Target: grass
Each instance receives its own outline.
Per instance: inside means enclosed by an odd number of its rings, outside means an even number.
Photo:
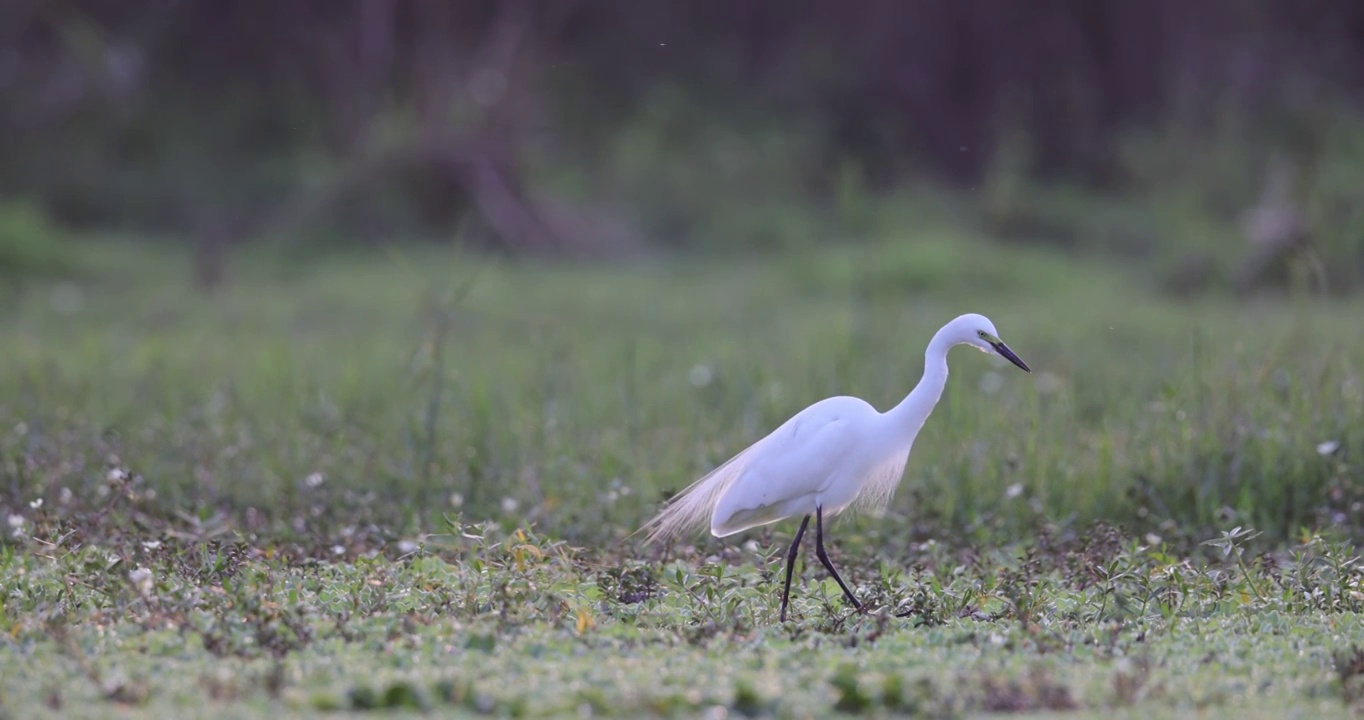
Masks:
[[[1362,533],[1358,459],[1364,449],[1359,302],[1291,297],[1245,303],[1165,300],[1115,268],[929,229],[907,241],[823,247],[801,255],[619,267],[541,267],[424,249],[289,265],[268,254],[241,257],[230,287],[210,298],[184,288],[182,258],[117,244],[91,248],[83,281],[30,284],[0,319],[0,507],[8,523],[0,557],[0,715],[104,716],[113,704],[152,718],[208,705],[223,716],[302,716],[394,705],[501,715],[729,714],[816,717],[837,712],[944,716],[1021,711],[1139,716],[1196,709],[1210,716],[1347,715],[1361,696],[1362,595],[1352,549]],[[831,529],[834,558],[873,612],[851,614],[824,572],[800,565],[791,626],[776,625],[781,556],[794,528],[779,524],[732,539],[646,551],[627,538],[668,495],[820,396],[851,393],[887,408],[914,385],[928,336],[950,317],[983,311],[1036,372],[1027,376],[994,359],[958,349],[947,393],[917,442],[902,486],[885,518],[842,517]]]
[[[874,610],[864,617],[843,606],[833,582],[807,571],[794,599],[796,621],[782,628],[774,622],[781,549],[744,546],[724,551],[725,566],[692,558],[653,564],[618,553],[585,550],[520,530],[504,533],[490,526],[453,526],[413,547],[378,553],[352,547],[316,558],[258,545],[119,538],[98,546],[66,542],[5,559],[7,653],[0,655],[0,691],[19,717],[104,716],[114,704],[152,716],[172,716],[206,704],[226,716],[310,716],[343,709],[428,708],[507,716],[582,715],[713,715],[717,708],[748,716],[817,717],[836,711],[877,716],[906,712],[946,718],[982,712],[1075,711],[1127,714],[1196,710],[1208,717],[1343,716],[1360,696],[1360,573],[1348,548],[1315,538],[1295,554],[1243,574],[1235,562],[1177,560],[1159,548],[1128,543],[1112,529],[1028,543],[1017,552],[927,545],[911,548],[901,569],[850,557],[848,566]],[[911,618],[889,616],[902,607]]]

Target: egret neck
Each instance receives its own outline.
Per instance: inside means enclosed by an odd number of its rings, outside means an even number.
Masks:
[[[901,402],[887,412],[889,441],[901,446],[908,440],[912,441],[922,427],[942,395],[948,376],[947,353],[952,344],[944,327],[934,335],[925,352],[925,361],[923,374],[920,380]]]

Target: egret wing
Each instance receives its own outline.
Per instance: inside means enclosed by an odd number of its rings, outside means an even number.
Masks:
[[[837,397],[826,399],[805,409],[674,496],[663,510],[636,532],[647,532],[647,541],[652,543],[703,527],[709,518],[713,535],[724,536],[745,528],[781,519],[784,504],[828,489],[839,475],[856,441],[855,427],[877,413],[870,405],[856,398]],[[747,522],[738,522],[741,513]]]
[[[872,409],[863,402],[850,398],[832,398],[809,408],[786,423],[766,439],[738,476],[717,499],[712,520],[712,534],[723,536],[790,516],[790,509],[815,495],[828,491],[834,482],[856,480],[850,455],[857,449],[860,423]]]

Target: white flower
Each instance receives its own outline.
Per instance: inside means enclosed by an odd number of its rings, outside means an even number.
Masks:
[[[150,596],[153,588],[153,576],[152,571],[144,567],[139,566],[129,573],[129,579],[141,595],[145,597]]]
[[[707,386],[713,381],[714,375],[713,370],[707,365],[698,364],[689,370],[688,379],[692,386],[699,388]]]

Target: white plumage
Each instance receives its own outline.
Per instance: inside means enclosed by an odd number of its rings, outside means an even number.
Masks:
[[[785,620],[791,572],[801,538],[812,514],[816,517],[817,554],[854,606],[862,607],[828,560],[823,545],[823,518],[848,510],[881,510],[888,504],[903,474],[915,437],[941,397],[948,375],[946,356],[951,347],[962,344],[1002,355],[1027,372],[1029,368],[999,338],[992,321],[978,314],[965,314],[949,322],[934,335],[926,350],[924,374],[919,383],[898,405],[883,413],[859,398],[844,396],[827,398],[808,407],[676,495],[661,512],[641,528],[650,543],[667,540],[708,526],[716,538],[792,517],[805,516],[788,553],[786,585],[780,617]]]

